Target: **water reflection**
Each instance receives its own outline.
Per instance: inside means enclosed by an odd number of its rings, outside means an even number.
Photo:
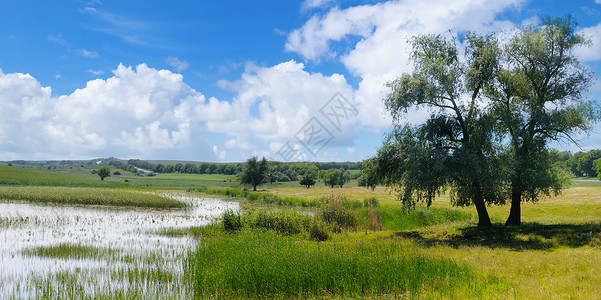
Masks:
[[[168,272],[176,277],[182,277],[183,259],[195,241],[188,237],[169,237],[155,234],[161,230],[172,228],[184,228],[208,224],[227,209],[239,209],[238,203],[223,201],[219,199],[193,197],[180,194],[170,194],[169,197],[188,203],[190,207],[186,210],[170,211],[119,209],[92,207],[55,206],[14,203],[0,203],[0,298],[39,296],[40,282],[50,286],[58,274],[75,274],[74,278],[83,278],[75,285],[83,285],[87,291],[101,291],[108,286],[127,289],[129,285],[138,283],[124,281],[120,276],[136,279],[137,274],[147,269]],[[61,244],[80,245],[115,250],[116,255],[103,256],[99,259],[62,259],[24,255],[23,251],[39,247],[57,246]],[[177,287],[155,287],[144,283],[148,292],[162,292],[174,290],[176,294],[167,296],[185,297],[185,290],[177,291]],[[136,274],[123,274],[128,272]]]

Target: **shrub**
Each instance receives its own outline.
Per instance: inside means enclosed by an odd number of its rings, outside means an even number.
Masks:
[[[321,218],[326,222],[334,227],[333,229],[338,232],[342,231],[344,229],[356,228],[357,224],[357,218],[350,208],[353,203],[343,203],[342,197],[331,196],[322,206],[320,214]]]
[[[325,227],[322,222],[317,222],[315,219],[313,225],[311,228],[310,233],[310,237],[312,240],[321,241],[325,241],[329,239],[329,235],[326,228]]]
[[[239,213],[237,213],[230,209],[228,209],[221,216],[224,229],[228,232],[234,232],[240,230],[242,227],[241,217]]]

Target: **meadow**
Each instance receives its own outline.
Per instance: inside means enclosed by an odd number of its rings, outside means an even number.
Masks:
[[[522,205],[523,227],[507,227],[503,225],[509,211],[509,206],[488,206],[494,227],[486,229],[476,228],[477,219],[474,207],[452,208],[446,195],[439,196],[429,208],[418,205],[414,210],[406,210],[389,190],[379,187],[373,190],[357,187],[355,181],[345,187],[332,189],[319,182],[308,190],[295,182],[266,184],[257,192],[250,192],[237,185],[233,176],[213,175],[159,174],[153,177],[115,176],[102,180],[83,171],[22,169],[4,166],[0,168],[0,235],[0,256],[3,266],[0,276],[0,298],[101,298],[200,298],[401,298],[452,299],[463,298],[498,299],[600,299],[601,267],[601,182],[575,181],[561,195]]]

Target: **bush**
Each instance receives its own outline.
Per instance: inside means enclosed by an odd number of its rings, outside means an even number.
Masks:
[[[327,223],[333,226],[335,231],[339,232],[343,229],[352,229],[356,228],[358,222],[355,214],[351,211],[350,206],[354,203],[343,203],[342,197],[331,196],[322,206],[320,214],[321,218]]]
[[[312,240],[321,241],[325,241],[329,239],[329,235],[326,228],[325,227],[321,222],[314,221],[313,225],[311,228],[310,233],[310,237]]]
[[[228,232],[234,232],[240,230],[242,227],[241,217],[239,213],[235,213],[233,210],[229,209],[223,213],[221,217],[224,229]]]

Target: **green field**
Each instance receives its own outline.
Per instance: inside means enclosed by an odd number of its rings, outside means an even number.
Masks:
[[[28,168],[9,167],[0,165],[0,185],[53,186],[86,187],[111,187],[115,188],[132,187],[175,188],[195,186],[216,186],[220,187],[233,186],[237,186],[235,175],[203,174],[159,174],[151,177],[135,176],[132,174],[124,171],[122,175],[108,177],[101,181],[97,175],[91,174],[92,169],[62,170],[51,170]]]
[[[41,297],[76,298],[115,298],[149,297],[154,298],[425,298],[447,299],[466,298],[502,299],[597,299],[601,282],[601,181],[576,181],[559,196],[543,199],[537,203],[524,203],[522,209],[523,227],[506,227],[502,225],[509,212],[509,206],[488,206],[494,226],[488,229],[476,228],[477,218],[474,207],[452,208],[446,195],[439,196],[430,208],[419,206],[414,210],[406,211],[390,192],[380,186],[374,190],[357,187],[354,182],[345,187],[332,189],[319,182],[309,190],[294,182],[265,185],[257,192],[246,191],[236,183],[234,176],[216,175],[159,174],[152,177],[139,177],[126,174],[107,178],[103,181],[86,171],[27,169],[3,166],[0,170],[0,198],[3,203],[43,203],[55,205],[142,207],[157,215],[147,219],[163,218],[156,208],[185,209],[186,204],[158,195],[164,191],[190,197],[220,197],[238,202],[244,210],[224,216],[226,221],[214,220],[212,225],[160,229],[155,232],[156,237],[198,240],[199,244],[190,248],[183,254],[159,254],[166,249],[130,252],[103,244],[95,245],[64,242],[23,249],[24,257],[43,257],[60,261],[79,260],[103,261],[120,267],[86,273],[80,269],[36,276],[26,282],[43,290]],[[23,227],[40,221],[29,217],[9,216],[0,218],[0,230]],[[99,285],[108,277],[120,283],[107,290]],[[110,214],[98,218],[110,218]]]

